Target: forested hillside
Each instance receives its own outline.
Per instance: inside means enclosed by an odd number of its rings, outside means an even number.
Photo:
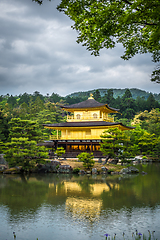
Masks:
[[[55,93],[44,96],[37,91],[32,94],[25,93],[17,96],[8,95],[0,96],[0,153],[4,153],[6,150],[6,155],[8,159],[12,159],[11,165],[14,166],[15,162],[22,162],[21,158],[25,159],[24,167],[32,167],[34,163],[46,156],[46,150],[37,147],[36,144],[45,140],[49,140],[49,136],[55,134],[54,130],[49,130],[44,128],[42,124],[58,123],[66,120],[67,112],[62,110],[61,106],[69,104],[73,104],[87,99],[91,90],[81,95],[74,95],[62,97]],[[128,89],[125,90],[124,94],[115,98],[113,89],[110,89],[102,95],[98,89],[92,92],[94,98],[99,102],[106,103],[111,107],[119,109],[119,113],[113,115],[115,122],[121,122],[126,125],[133,125],[137,128],[133,131],[129,131],[130,135],[129,137],[131,145],[130,154],[134,155],[142,153],[159,158],[160,156],[160,104],[151,92],[147,98],[138,95],[135,100],[132,95],[132,92]],[[23,149],[20,152],[19,149]]]
[[[119,109],[119,114],[116,114],[116,118],[119,119],[125,118],[129,121],[133,118],[135,114],[145,110],[150,111],[153,109],[160,108],[160,103],[155,99],[155,95],[136,89],[115,89],[101,90],[97,89],[92,91],[84,92],[74,93],[65,97],[62,97],[56,93],[48,94],[45,96],[40,93],[41,92],[36,91],[32,94],[25,93],[17,96],[13,96],[8,94],[0,96],[0,108],[6,118],[10,119],[14,117],[19,117],[22,119],[27,119],[36,120],[40,123],[46,123],[46,121],[55,122],[60,122],[66,114],[61,110],[60,105],[74,104],[86,100],[89,96],[91,92],[96,101],[103,103],[107,103],[111,107]]]
[[[8,94],[3,96],[2,94],[0,97],[0,137],[1,141],[7,141],[9,137],[9,133],[8,131],[9,127],[8,123],[10,122],[12,118],[19,118],[23,120],[27,120],[36,121],[37,123],[43,131],[44,136],[42,137],[47,139],[49,135],[49,131],[43,129],[42,124],[50,123],[54,123],[58,122],[65,121],[67,113],[63,111],[60,106],[64,104],[72,104],[80,102],[87,99],[91,91],[85,92],[81,94],[76,93],[70,96],[62,97],[55,93],[49,95],[44,96],[37,91],[32,94],[25,93],[17,96],[13,96]],[[160,109],[160,102],[156,101],[154,96],[151,92],[147,99],[142,96],[137,96],[137,99],[133,98],[132,93],[129,89],[126,89],[123,95],[116,98],[114,96],[114,90],[110,89],[103,94],[98,90],[92,91],[94,99],[103,103],[107,103],[111,107],[119,109],[119,113],[114,115],[115,121],[120,121],[125,124],[129,124],[136,114],[146,111],[150,112],[153,109]],[[141,91],[136,90],[135,89],[136,93],[140,93]]]
[[[113,90],[113,96],[114,98],[121,97],[123,96],[126,90],[127,89],[114,89],[116,88],[110,89],[106,88],[104,89],[96,89],[82,92],[76,92],[69,95],[67,96],[72,97],[77,97],[84,98],[86,95],[89,96],[89,94],[95,92],[97,90],[100,92],[101,97],[102,97],[106,94],[107,94],[108,89],[109,90]],[[146,91],[135,88],[130,88],[132,89],[129,89],[132,95],[133,99],[136,99],[138,97],[143,97],[147,100],[148,96],[149,98],[150,92],[146,92]],[[153,93],[152,93],[156,101],[160,102],[160,92],[159,94]]]
[[[108,89],[107,91],[96,89],[98,90],[93,91],[83,92],[76,93],[66,97],[65,99],[67,103],[71,104],[85,100],[89,97],[90,93],[93,93],[93,96],[95,100],[102,103],[106,103],[111,107],[113,107],[119,109],[119,114],[116,114],[116,118],[119,119],[125,118],[127,122],[128,121],[133,118],[136,113],[147,110],[147,111],[151,111],[153,107],[154,108],[160,108],[160,102],[157,101],[152,93],[148,93],[144,92],[142,96],[140,95],[141,91],[142,90],[138,91],[137,89],[132,89],[132,92],[131,91],[130,89],[121,90],[121,91],[117,89],[117,93],[117,97],[114,97],[116,94],[114,94],[114,90],[112,89]],[[146,97],[144,97],[144,93],[146,93]],[[132,93],[133,91],[134,96],[135,97],[133,97]],[[135,98],[136,94],[138,96]]]

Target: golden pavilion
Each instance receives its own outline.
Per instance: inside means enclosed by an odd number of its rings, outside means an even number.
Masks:
[[[64,110],[70,113],[70,115],[67,115],[67,122],[51,124],[44,124],[45,127],[51,129],[56,130],[57,134],[55,135],[51,135],[49,139],[53,141],[55,148],[62,147],[66,150],[65,157],[75,157],[81,152],[93,152],[95,157],[102,157],[102,153],[99,151],[100,147],[100,142],[102,141],[100,135],[107,129],[111,127],[117,127],[122,130],[130,130],[134,127],[125,126],[119,122],[114,122],[114,117],[109,116],[109,114],[114,113],[118,113],[119,109],[117,109],[110,107],[106,104],[100,103],[93,98],[91,93],[91,96],[85,101],[76,104],[61,106]]]

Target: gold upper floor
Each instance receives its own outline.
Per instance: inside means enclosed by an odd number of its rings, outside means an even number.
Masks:
[[[101,121],[114,122],[114,117],[107,116],[109,115],[105,112],[98,110],[89,111],[85,110],[81,111],[80,110],[78,111],[74,111],[73,115],[69,116],[68,114],[67,117],[67,122],[72,122],[89,121]]]

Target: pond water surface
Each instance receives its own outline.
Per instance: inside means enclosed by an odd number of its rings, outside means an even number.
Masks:
[[[125,233],[125,239],[132,239],[132,234],[136,229],[140,232],[148,236],[148,230],[155,231],[155,238],[160,239],[160,164],[152,164],[150,165],[137,166],[140,170],[140,174],[131,176],[126,175],[122,176],[118,175],[112,176],[87,176],[47,174],[48,175],[32,175],[24,177],[17,175],[0,175],[0,240],[9,240],[13,239],[13,232],[15,232],[16,240],[45,240],[100,240],[105,239],[104,234],[109,233],[112,237],[116,232],[116,239],[124,239],[123,232]],[[141,174],[141,170],[147,172],[145,175]]]

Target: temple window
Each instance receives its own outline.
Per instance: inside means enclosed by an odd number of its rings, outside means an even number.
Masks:
[[[81,117],[80,114],[77,114],[76,117],[78,119],[82,118]]]
[[[91,135],[91,130],[86,130],[86,135]]]
[[[97,114],[95,112],[93,115],[94,120],[95,119],[97,118]]]

